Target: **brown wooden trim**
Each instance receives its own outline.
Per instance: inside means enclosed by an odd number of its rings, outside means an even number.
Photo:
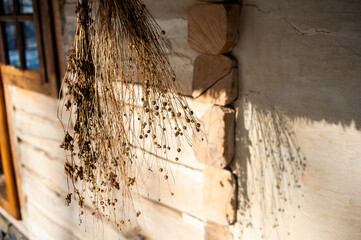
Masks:
[[[28,14],[24,15],[17,15],[19,16],[11,15],[0,15],[0,21],[21,21],[19,22],[28,21],[33,21],[33,15],[31,14]]]
[[[18,51],[19,55],[20,65],[20,69],[24,69],[26,68],[25,59],[25,50],[23,28],[22,24],[18,21],[15,22],[16,30],[16,38]]]
[[[2,199],[0,196],[0,205],[7,211],[16,219],[20,219],[20,215],[19,202],[13,164],[12,159],[8,130],[6,112],[4,93],[3,89],[3,85],[1,82],[0,87],[0,149],[2,158],[2,162],[5,178],[6,185],[7,195],[8,200]]]
[[[37,47],[39,59],[39,70],[42,81],[46,82],[46,62],[47,62],[45,58],[43,48],[44,42],[42,36],[42,28],[40,23],[41,19],[40,18],[40,14],[38,8],[38,2],[35,0],[33,0],[33,18],[35,29],[36,38],[37,42]]]
[[[63,14],[63,4],[59,3],[62,1],[56,0],[51,0],[52,9],[53,15],[55,43],[56,44],[58,65],[59,73],[59,80],[61,80],[65,73],[66,67],[65,59],[65,55],[63,47],[63,30],[62,23],[66,21],[65,20]]]
[[[16,86],[22,88],[34,91],[45,94],[53,97],[50,84],[43,81],[39,72],[34,70],[22,70],[13,66],[0,64],[1,74],[1,78],[3,82],[3,83]]]
[[[0,22],[0,51],[1,49],[0,54],[0,59],[1,63],[4,63],[4,65],[7,61],[7,56],[6,49],[7,49],[5,40],[4,27],[2,22]]]
[[[51,96],[57,96],[58,90],[58,69],[56,66],[57,64],[55,38],[54,40],[53,18],[51,6],[51,1],[42,1],[38,8],[40,19],[42,37],[43,43],[44,59],[46,59],[45,65],[46,71],[46,79],[48,84],[49,82],[52,87],[51,92]],[[37,1],[33,0],[34,4]]]
[[[17,186],[22,186],[22,176],[20,166],[21,165],[18,144],[17,140],[16,135],[14,132],[15,126],[13,115],[13,107],[11,103],[12,102],[11,97],[11,85],[6,85],[8,84],[4,83],[3,86],[5,101],[5,106],[7,115],[8,131],[11,149],[14,170]],[[20,209],[26,211],[26,207],[27,207],[23,193],[22,189],[23,188],[19,187],[17,189]],[[1,76],[0,78],[0,83],[1,81]]]
[[[20,6],[18,5],[20,5],[18,1],[19,0],[13,0],[12,3],[13,1],[13,5],[14,15],[19,15],[20,11],[19,8],[20,10]]]

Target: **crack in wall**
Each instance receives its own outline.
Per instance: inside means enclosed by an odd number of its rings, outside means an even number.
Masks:
[[[256,4],[249,3],[245,3],[244,6],[244,7],[248,7],[255,8],[257,11],[267,15],[268,14],[272,12],[273,11],[279,10],[282,8],[271,9],[265,10],[261,8]]]
[[[299,27],[295,24],[287,19],[284,19],[284,23],[285,22],[294,29],[294,30],[298,35],[307,36],[311,36],[319,34],[321,35],[330,36],[334,37],[338,35],[338,33],[337,32],[333,32],[326,29],[316,28],[310,28],[306,30],[304,30]]]

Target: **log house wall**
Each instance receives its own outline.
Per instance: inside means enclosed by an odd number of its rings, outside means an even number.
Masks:
[[[273,1],[244,1],[241,10],[238,42],[230,55],[238,61],[238,98],[231,108],[217,107],[218,103],[196,100],[189,100],[198,115],[207,121],[210,111],[215,111],[224,124],[223,128],[229,127],[235,117],[235,156],[229,168],[223,169],[232,159],[220,157],[216,164],[205,153],[204,161],[199,162],[198,157],[189,151],[180,165],[170,164],[185,182],[177,185],[174,191],[178,197],[157,202],[155,198],[144,196],[142,202],[145,230],[145,234],[152,239],[322,239],[361,239],[361,171],[360,95],[361,90],[359,78],[361,73],[360,56],[360,4],[352,1],[322,3],[311,1]],[[59,147],[63,134],[56,116],[57,99],[7,85],[6,96],[20,191],[22,220],[17,222],[0,209],[13,223],[31,239],[88,239],[96,231],[88,228],[86,234],[78,224],[77,207],[65,207],[66,179],[63,170],[64,153]],[[181,54],[187,61],[171,58],[183,87],[183,95],[198,97],[193,81],[193,72],[198,53],[187,44],[188,11],[200,1],[192,0],[145,0],[146,4],[166,33],[174,50]],[[66,0],[63,5],[64,49],[68,50],[72,42],[75,27],[74,2]],[[100,227],[103,235],[97,235],[97,239],[117,239],[121,237],[105,222]],[[231,200],[238,196],[237,218],[230,219],[228,211],[234,211]],[[215,188],[218,192],[210,194],[206,188],[217,184],[225,186]],[[220,207],[217,202],[227,209],[221,211],[210,211]],[[190,204],[190,193],[195,201]],[[232,127],[226,131],[234,132]]]

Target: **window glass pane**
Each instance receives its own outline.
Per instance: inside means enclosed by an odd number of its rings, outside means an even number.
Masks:
[[[19,0],[20,8],[20,13],[23,14],[29,14],[33,13],[33,11],[32,0]]]
[[[16,43],[16,30],[14,22],[5,22],[5,29],[7,48],[8,51],[7,51],[9,62],[9,64],[14,66],[19,67],[20,66],[19,53]]]
[[[1,9],[0,13],[3,14],[12,14],[13,12],[13,1],[11,0],[1,0]]]
[[[25,40],[25,56],[26,68],[30,69],[39,70],[39,60],[37,47],[37,43],[36,39],[34,22],[26,21],[28,22],[23,22],[23,28]]]

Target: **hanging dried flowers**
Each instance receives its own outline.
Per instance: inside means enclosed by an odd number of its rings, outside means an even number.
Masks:
[[[183,97],[179,96],[175,75],[168,60],[169,49],[164,39],[165,32],[161,30],[140,0],[78,0],[76,9],[77,21],[76,37],[69,55],[68,66],[63,82],[64,96],[59,113],[59,117],[63,123],[65,135],[62,145],[66,153],[65,172],[71,181],[69,193],[66,197],[67,204],[76,199],[81,209],[79,216],[83,214],[84,205],[88,203],[93,206],[93,215],[100,213],[109,218],[115,216],[116,226],[123,225],[130,218],[129,213],[138,217],[141,212],[133,207],[131,190],[138,182],[137,170],[140,165],[146,165],[153,161],[150,156],[164,155],[171,156],[178,162],[183,144],[190,144],[189,131],[200,131],[200,124]],[[162,166],[158,166],[159,173],[167,182],[168,176]],[[63,107],[75,116],[63,119]],[[144,152],[153,153],[145,156]]]

